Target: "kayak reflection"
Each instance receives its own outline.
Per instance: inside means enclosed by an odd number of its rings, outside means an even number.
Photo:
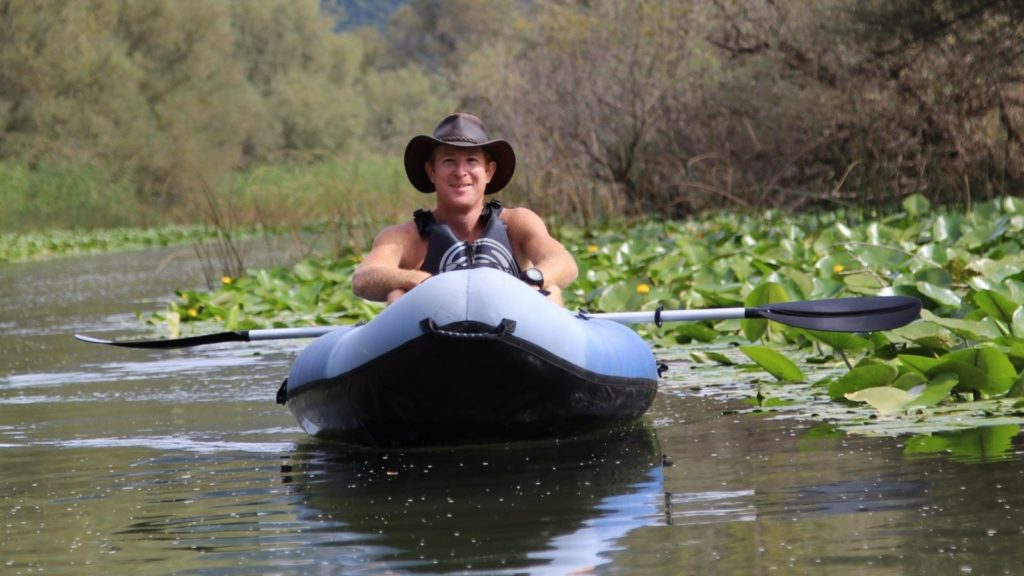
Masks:
[[[319,541],[333,547],[330,564],[352,568],[430,572],[470,571],[562,574],[608,562],[618,540],[636,528],[664,523],[661,459],[654,433],[640,424],[625,431],[613,431],[594,437],[536,444],[516,444],[406,452],[342,452],[342,448],[320,443],[301,444],[283,470],[284,480],[301,497],[299,514],[302,520],[317,520],[322,531]]]

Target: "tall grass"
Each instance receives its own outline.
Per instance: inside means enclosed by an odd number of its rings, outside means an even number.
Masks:
[[[331,158],[304,165],[286,164],[264,165],[235,176],[231,193],[221,199],[226,203],[246,207],[247,213],[240,215],[241,219],[277,228],[293,229],[312,228],[329,233],[333,241],[360,246],[367,244],[382,225],[408,219],[416,208],[430,206],[433,198],[417,193],[408,182],[399,157],[357,156],[346,158]]]
[[[49,230],[87,230],[136,226],[205,225],[223,229],[258,226],[280,230],[316,229],[331,232],[348,242],[363,243],[382,223],[408,219],[417,207],[429,206],[430,197],[416,193],[408,183],[399,158],[367,156],[329,157],[306,163],[285,162],[257,166],[245,171],[224,175],[212,184],[197,176],[186,198],[170,206],[150,201],[135,194],[131,176],[110,173],[91,164],[35,165],[12,161],[0,161],[0,221],[4,232],[24,234]]]
[[[0,161],[0,225],[5,232],[27,232],[54,229],[91,229],[137,226],[145,209],[135,195],[131,176],[114,174],[90,164],[75,165],[43,164],[32,166],[17,161]]]

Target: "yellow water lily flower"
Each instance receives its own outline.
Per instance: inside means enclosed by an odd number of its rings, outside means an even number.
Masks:
[[[636,288],[636,293],[643,295],[647,295],[650,291],[650,286],[644,283],[640,283]]]
[[[187,312],[187,315],[192,318],[194,318],[198,316],[198,309],[196,308],[189,308]]]
[[[594,253],[598,252],[599,248],[596,244],[591,244],[587,246],[587,252],[590,253]]]
[[[839,264],[837,264],[833,266],[833,273],[840,273],[845,269],[843,265]]]
[[[232,277],[226,275],[221,278],[222,285],[230,285],[234,282],[233,281]]]

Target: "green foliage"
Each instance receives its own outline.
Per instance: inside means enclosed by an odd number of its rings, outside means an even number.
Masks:
[[[396,155],[404,148],[412,133],[430,133],[438,120],[456,108],[456,99],[452,96],[444,81],[436,76],[426,74],[419,67],[408,65],[399,68],[383,70],[375,74],[369,74],[363,79],[361,88],[366,104],[366,119],[364,129],[372,146]]]
[[[258,164],[292,162],[302,165],[320,157],[384,151],[391,155],[400,154],[398,131],[406,138],[412,131],[424,129],[456,104],[440,82],[412,67],[396,72],[368,67],[371,36],[353,33],[335,34],[331,17],[321,12],[316,0],[256,0],[242,3],[158,0],[145,2],[47,0],[39,2],[5,4],[0,39],[0,160],[39,179],[57,170],[77,174],[94,171],[121,187],[108,196],[99,186],[68,191],[68,197],[96,212],[97,225],[119,225],[126,216],[101,214],[119,207],[145,206],[156,219],[168,207],[173,214],[209,203],[208,193],[225,194],[231,190],[232,174]],[[16,204],[5,220],[18,222],[21,230],[44,225],[18,219],[26,210]],[[48,226],[83,225],[65,212]],[[380,129],[388,118],[402,124],[384,134]],[[46,209],[58,210],[59,205],[44,197]],[[124,201],[125,187],[135,195]]]
[[[781,284],[769,281],[760,283],[745,299],[744,307],[751,308],[763,306],[773,303],[792,301],[792,299]],[[750,341],[758,340],[767,333],[770,323],[764,319],[745,319],[740,322],[745,336]]]
[[[978,206],[975,215],[964,216],[942,210],[926,215],[899,214],[856,224],[833,223],[813,216],[768,214],[756,219],[722,214],[699,220],[657,222],[601,229],[562,228],[557,234],[579,261],[580,278],[563,293],[569,307],[600,311],[665,308],[733,307],[788,298],[809,300],[860,295],[862,288],[842,281],[850,272],[878,278],[881,293],[911,294],[921,298],[926,308],[921,320],[895,330],[869,335],[817,332],[775,324],[770,332],[750,332],[737,320],[637,328],[657,346],[696,342],[724,347],[746,337],[761,344],[739,348],[756,368],[715,350],[693,354],[693,360],[772,374],[780,390],[769,392],[780,402],[788,389],[793,391],[787,402],[818,397],[842,407],[829,416],[849,419],[857,402],[886,414],[878,433],[902,433],[926,422],[932,431],[996,416],[1010,418],[1019,411],[1014,399],[1024,395],[1024,339],[1015,332],[1024,299],[1024,282],[1015,273],[996,287],[974,265],[979,261],[1000,259],[1018,253],[1024,240],[1024,204],[1007,200]],[[240,326],[368,320],[380,309],[352,297],[349,276],[359,259],[354,251],[338,260],[311,260],[290,271],[254,271],[213,293],[183,293],[164,318],[172,326],[193,320],[218,321]],[[958,233],[938,240],[930,231],[956,220]],[[924,280],[955,295],[956,306],[941,293],[919,290]],[[811,383],[801,361],[830,374]],[[990,221],[1006,220],[993,236]],[[844,368],[849,355],[857,355],[851,368]],[[980,227],[986,240],[976,243]]]
[[[958,382],[956,377],[947,377],[928,386],[918,396],[896,387],[884,386],[864,388],[844,395],[847,399],[857,402],[866,402],[883,414],[889,414],[902,413],[917,408],[927,408],[935,405],[946,399]]]
[[[262,166],[236,174],[231,190],[216,191],[209,199],[211,204],[223,207],[225,228],[204,224],[209,206],[202,205],[170,214],[158,214],[137,202],[130,183],[121,184],[89,166],[32,171],[19,164],[0,162],[0,174],[10,185],[0,188],[0,212],[6,232],[0,232],[0,261],[16,261],[50,256],[151,245],[194,243],[201,250],[206,241],[288,231],[314,234],[320,250],[333,253],[366,247],[383,225],[407,218],[415,209],[424,207],[429,198],[408,193],[406,176],[400,165],[380,156],[369,156],[328,158],[303,167],[286,163]],[[183,223],[157,226],[152,229],[125,229],[124,224],[177,221]],[[83,193],[73,196],[78,202],[67,202],[64,197],[72,189]],[[210,272],[215,280],[224,274],[237,275],[227,269]],[[119,200],[111,206],[106,199]]]
[[[272,327],[333,324],[347,321],[352,322],[371,317],[381,310],[381,306],[352,295],[350,277],[360,259],[350,255],[337,260],[312,259],[301,262],[289,270],[257,270],[239,278],[223,277],[221,289],[213,293],[179,291],[177,300],[173,301],[166,312],[155,317],[154,321],[167,324],[173,333],[178,333],[182,322],[215,322],[223,324],[227,330],[240,330],[261,327]]]
[[[431,72],[457,75],[472,59],[472,55],[491,45],[507,42],[515,33],[518,21],[524,17],[521,0],[489,0],[485,4],[475,0],[413,0],[398,8],[389,19],[385,33],[391,53],[389,58],[396,63],[414,63]]]
[[[91,231],[77,230],[59,230],[42,233],[0,233],[0,263],[25,261],[50,257],[115,251],[154,246],[169,246],[183,243],[208,241],[216,237],[218,231],[202,226],[168,226],[143,230],[135,228],[109,228]],[[257,233],[257,230],[240,231],[239,236]]]
[[[869,364],[856,367],[829,384],[828,389],[829,396],[834,400],[840,400],[848,397],[848,395],[865,389],[889,386],[897,378],[898,370],[889,364]]]
[[[94,168],[132,191],[152,213],[188,211],[207,203],[207,192],[228,193],[238,172],[287,161],[301,166],[337,155],[388,154],[397,161],[409,136],[429,131],[440,116],[459,108],[481,114],[495,134],[514,141],[520,161],[508,196],[567,222],[589,224],[646,214],[682,217],[723,206],[746,211],[785,206],[788,210],[826,209],[861,216],[875,210],[925,217],[930,206],[953,203],[966,207],[1019,192],[1024,181],[1024,113],[1015,72],[1024,63],[1017,2],[908,0],[886,3],[845,0],[724,2],[546,1],[412,0],[408,2],[285,0],[152,0],[144,2],[43,0],[4,3],[0,29],[0,161],[20,162],[31,170]],[[953,215],[923,233],[983,245],[1010,222],[995,220],[964,232],[961,216]],[[837,279],[853,292],[875,293],[886,281],[865,272],[848,272]],[[954,307],[954,297],[929,277],[917,289]],[[899,252],[862,250],[863,261],[899,257]],[[848,254],[838,254],[821,265],[856,265]],[[120,205],[120,193],[99,210]]]
[[[110,227],[122,227],[140,224],[139,213],[140,204],[134,194],[133,181],[129,178],[106,173],[96,166],[84,165],[74,167],[58,164],[40,164],[33,169],[22,163],[0,160],[0,230],[11,231],[53,228],[64,229]]]
[[[763,346],[741,346],[740,350],[758,365],[781,382],[794,381],[801,381],[806,378],[797,365],[784,355],[777,351]]]

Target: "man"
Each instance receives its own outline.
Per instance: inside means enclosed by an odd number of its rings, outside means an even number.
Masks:
[[[413,186],[423,193],[436,192],[436,208],[431,212],[418,210],[411,221],[386,228],[377,236],[371,249],[353,275],[353,290],[358,296],[372,300],[392,302],[433,275],[464,267],[487,266],[498,268],[526,281],[556,303],[562,304],[561,290],[576,278],[578,271],[574,258],[549,232],[539,216],[527,208],[503,208],[498,201],[485,202],[485,196],[499,191],[509,183],[515,168],[515,154],[510,144],[503,140],[488,140],[484,123],[472,114],[457,113],[443,119],[432,136],[415,136],[407,146],[404,159],[407,175]]]

